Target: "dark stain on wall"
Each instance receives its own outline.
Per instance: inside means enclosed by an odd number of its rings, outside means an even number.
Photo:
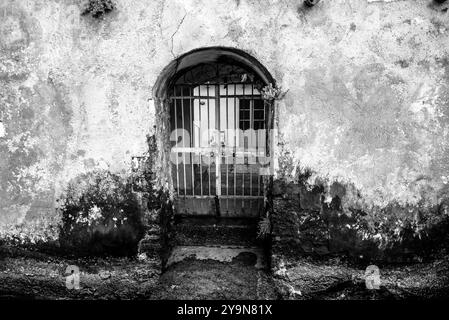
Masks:
[[[82,12],[82,15],[89,15],[97,19],[101,18],[115,9],[115,5],[113,1],[111,0],[89,0],[86,5]]]
[[[342,184],[334,182],[328,190],[332,198],[330,202],[325,201],[327,194],[323,185],[309,185],[301,181],[293,182],[287,182],[283,180],[276,180],[273,195],[273,207],[271,218],[273,227],[272,236],[272,251],[273,267],[275,271],[282,259],[295,259],[299,256],[311,256],[317,258],[328,258],[334,256],[344,257],[356,263],[389,262],[396,263],[421,261],[427,259],[440,252],[449,249],[449,238],[446,231],[449,226],[449,216],[447,212],[447,200],[443,200],[440,204],[431,208],[420,208],[398,204],[391,204],[376,212],[366,212],[353,208],[349,208],[349,213],[345,212],[341,205],[341,198],[346,194],[346,187]]]
[[[65,198],[60,200],[60,210],[62,218],[59,241],[64,250],[73,254],[114,255],[135,255],[137,251],[137,245],[143,234],[143,226],[138,201],[129,181],[106,171],[96,171],[81,175],[70,181]]]

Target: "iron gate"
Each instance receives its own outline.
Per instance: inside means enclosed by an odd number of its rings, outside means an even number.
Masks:
[[[171,154],[173,183],[176,194],[175,206],[178,214],[191,215],[217,215],[229,217],[257,217],[263,208],[263,180],[260,174],[260,168],[265,164],[261,160],[267,156],[266,142],[267,138],[267,106],[262,99],[260,92],[253,83],[233,83],[210,83],[198,85],[174,85],[172,93],[170,116],[172,132],[171,138],[172,144]]]

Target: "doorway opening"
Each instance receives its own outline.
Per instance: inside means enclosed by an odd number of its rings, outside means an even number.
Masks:
[[[159,174],[165,178],[173,195],[174,212],[177,222],[184,220],[189,228],[201,228],[209,230],[205,234],[214,233],[222,238],[214,241],[222,242],[234,237],[227,233],[237,225],[244,228],[238,228],[245,237],[256,237],[257,229],[253,228],[266,209],[267,179],[266,172],[271,163],[272,152],[270,146],[274,117],[273,102],[262,99],[262,89],[269,84],[274,85],[274,80],[266,69],[253,57],[243,51],[231,48],[214,47],[194,50],[181,56],[164,69],[156,84],[153,92],[158,104],[156,112],[160,115],[157,124],[159,131],[165,130],[165,140],[161,142],[168,147],[163,150],[160,159],[168,163]],[[216,226],[219,221],[223,227],[220,233],[210,229],[211,224]],[[195,240],[183,238],[185,243],[174,244],[194,244]],[[251,233],[244,229],[250,224],[241,221],[251,221]]]
[[[199,65],[179,76],[169,93],[171,98],[170,111],[172,180],[176,198],[175,205],[178,214],[189,215],[204,215],[226,217],[258,217],[263,210],[264,199],[263,188],[263,178],[260,173],[261,168],[267,161],[266,137],[269,126],[267,122],[268,106],[264,104],[261,94],[263,83],[247,70],[235,65],[219,63],[208,63]]]

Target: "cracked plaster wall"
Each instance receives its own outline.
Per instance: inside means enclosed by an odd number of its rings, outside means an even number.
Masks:
[[[3,129],[0,138],[0,231],[21,223],[47,222],[56,217],[55,206],[68,181],[80,174],[98,168],[125,175],[130,172],[132,156],[147,152],[146,135],[154,132],[154,107],[151,95],[152,87],[163,68],[176,57],[192,49],[208,46],[236,47],[253,55],[271,72],[278,84],[288,91],[284,99],[278,103],[278,126],[285,148],[290,150],[294,162],[313,171],[311,183],[317,178],[350,186],[360,194],[345,192],[342,200],[345,206],[382,207],[392,202],[415,205],[435,204],[447,194],[449,151],[449,14],[446,5],[434,5],[429,0],[399,1],[324,0],[312,8],[303,7],[302,1],[278,0],[263,1],[249,0],[206,1],[202,0],[147,1],[115,0],[116,9],[101,20],[80,16],[81,0],[0,0],[0,119]]]

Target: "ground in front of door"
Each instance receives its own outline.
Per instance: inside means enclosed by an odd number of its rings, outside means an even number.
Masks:
[[[0,298],[55,299],[396,299],[419,298],[449,298],[449,256],[440,257],[431,262],[381,268],[381,289],[375,291],[366,289],[363,269],[349,266],[337,260],[322,262],[305,259],[288,262],[280,273],[271,275],[258,266],[257,254],[245,253],[233,256],[226,254],[216,261],[204,251],[197,256],[184,254],[182,259],[175,261],[161,277],[145,262],[127,258],[104,258],[71,260],[30,252],[9,251],[0,253]],[[67,290],[65,272],[68,265],[77,265],[80,269],[80,289]]]

